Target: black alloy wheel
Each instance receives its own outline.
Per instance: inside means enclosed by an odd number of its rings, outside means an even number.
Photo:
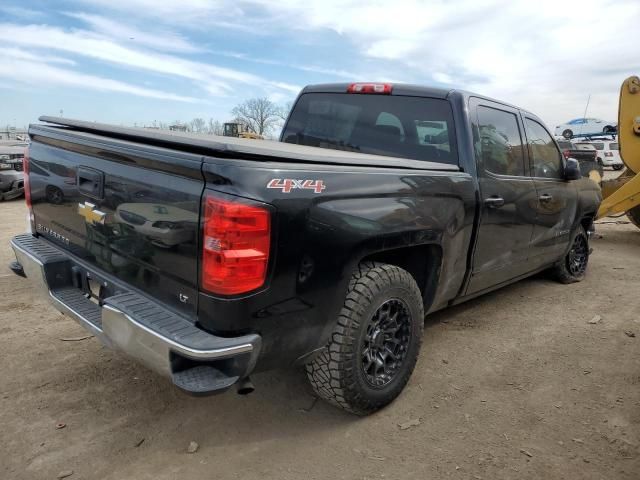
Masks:
[[[364,339],[362,353],[362,367],[365,378],[372,387],[382,387],[390,383],[395,377],[404,362],[411,336],[411,314],[405,303],[399,299],[390,299],[383,303],[376,311],[370,321]]]
[[[575,239],[571,249],[566,259],[567,264],[567,268],[572,275],[577,276],[583,275],[585,274],[588,262],[589,249],[587,241],[585,237],[579,234]]]
[[[553,273],[559,282],[567,284],[578,282],[584,279],[586,274],[590,253],[590,248],[587,234],[583,226],[579,226],[573,238],[570,248],[566,254],[552,269]]]

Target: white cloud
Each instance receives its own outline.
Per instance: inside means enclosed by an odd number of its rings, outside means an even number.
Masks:
[[[16,19],[22,19],[33,20],[40,19],[45,15],[40,11],[27,8],[7,5],[8,6],[0,6],[0,12],[4,13],[6,16],[15,18]]]
[[[27,60],[39,62],[63,64],[73,66],[77,63],[71,59],[48,55],[39,55],[17,48],[7,47],[1,50],[1,55],[7,57],[11,57],[15,59]]]
[[[86,25],[85,30],[72,30],[43,25],[17,25],[13,22],[0,26],[0,39],[5,47],[28,50],[31,55],[43,56],[42,62],[55,63],[53,52],[61,55],[86,58],[133,70],[187,80],[208,95],[270,96],[277,98],[297,92],[300,73],[286,70],[272,78],[214,64],[202,59],[208,48],[208,33],[232,30],[234,40],[240,31],[250,39],[265,38],[264,44],[242,52],[243,43],[217,42],[215,54],[266,65],[285,66],[312,74],[317,73],[338,79],[407,81],[412,83],[453,85],[505,100],[536,112],[551,124],[581,115],[588,95],[592,94],[588,115],[615,118],[618,86],[627,75],[640,72],[640,56],[637,52],[637,23],[640,16],[640,0],[535,0],[407,0],[395,3],[381,0],[278,0],[75,0],[79,12],[71,15]],[[309,49],[302,62],[282,56],[277,46],[285,42]],[[200,62],[186,56],[199,53]],[[286,78],[290,73],[298,74],[293,82]],[[23,18],[40,12],[21,12]]]
[[[3,55],[0,51],[0,63],[4,66],[0,71],[0,77],[26,84],[37,85],[41,88],[47,88],[47,86],[68,86],[77,88],[124,93],[138,96],[158,99],[193,103],[199,100],[192,97],[176,95],[168,92],[140,87],[123,82],[93,75],[89,75],[66,70],[50,65]],[[44,85],[42,79],[46,80]],[[15,72],[20,72],[17,76]]]
[[[189,42],[185,37],[164,29],[152,30],[142,30],[128,25],[120,21],[115,21],[103,16],[85,13],[67,12],[67,16],[80,20],[86,24],[95,32],[103,35],[116,41],[123,41],[137,47],[142,46],[158,50],[172,52],[193,53],[202,51],[202,49]]]
[[[181,57],[128,47],[96,33],[79,30],[68,31],[55,27],[44,25],[30,25],[0,24],[0,40],[6,43],[45,49],[52,49],[92,58],[129,68],[190,79],[210,93],[221,95],[233,91],[232,83],[240,83],[263,87],[270,86],[291,90],[292,86],[282,82],[273,82],[256,75],[207,63],[192,61]]]
[[[177,26],[190,30],[200,30],[215,27],[247,32],[253,35],[260,35],[260,29],[255,27],[265,22],[255,21],[250,14],[256,9],[250,2],[241,1],[179,0],[128,0],[124,1],[110,0],[75,0],[84,7],[89,6],[100,9],[105,12],[125,12],[128,18],[147,19],[152,19],[155,23],[172,26]],[[245,10],[249,15],[245,15]]]
[[[636,0],[566,0],[561,9],[556,0],[509,0],[407,1],[396,4],[379,1],[368,2],[327,0],[308,0],[303,3],[292,0],[256,0],[261,6],[272,13],[271,18],[297,19],[293,27],[303,31],[324,29],[334,31],[360,51],[361,55],[382,62],[394,62],[406,66],[393,71],[395,77],[406,76],[450,84],[500,98],[533,110],[554,122],[581,115],[588,93],[592,94],[591,115],[615,116],[617,92],[619,85],[626,76],[640,69],[640,56],[637,52],[637,23],[640,16],[640,3]]]

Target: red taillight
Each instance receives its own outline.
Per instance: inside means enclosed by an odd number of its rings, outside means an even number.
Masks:
[[[213,293],[228,295],[233,295],[248,292],[262,286],[266,278],[271,238],[270,233],[271,222],[269,210],[261,206],[240,201],[231,201],[207,195],[204,201],[204,217],[201,285],[203,289]]]
[[[570,150],[563,150],[563,157],[564,155],[565,159],[568,159],[570,156]]]
[[[392,84],[386,83],[351,83],[347,89],[347,93],[372,94],[391,94],[393,88]]]
[[[23,182],[25,198],[26,204],[30,211],[32,207],[31,196],[29,177],[29,147],[25,147],[24,153],[23,164]]]

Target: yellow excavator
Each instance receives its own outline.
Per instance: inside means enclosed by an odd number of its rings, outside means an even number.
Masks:
[[[626,168],[618,178],[609,180],[603,180],[601,184],[603,201],[598,212],[598,218],[625,213],[631,222],[640,228],[640,78],[636,76],[631,76],[624,81],[620,90],[618,128],[620,154]]]
[[[235,122],[228,122],[223,124],[223,136],[242,138],[257,139],[261,140],[265,138],[261,135],[257,134],[248,130],[244,124]]]

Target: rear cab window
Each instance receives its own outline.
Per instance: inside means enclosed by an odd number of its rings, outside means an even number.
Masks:
[[[334,93],[305,93],[300,97],[291,114],[282,136],[282,142],[333,149],[458,165],[458,160],[452,111],[450,103],[443,99],[389,95]]]
[[[476,144],[475,148],[480,151],[480,155],[484,169],[495,174],[513,176],[527,176],[525,169],[525,160],[520,129],[515,113],[481,105],[477,108],[479,136],[480,144]]]

